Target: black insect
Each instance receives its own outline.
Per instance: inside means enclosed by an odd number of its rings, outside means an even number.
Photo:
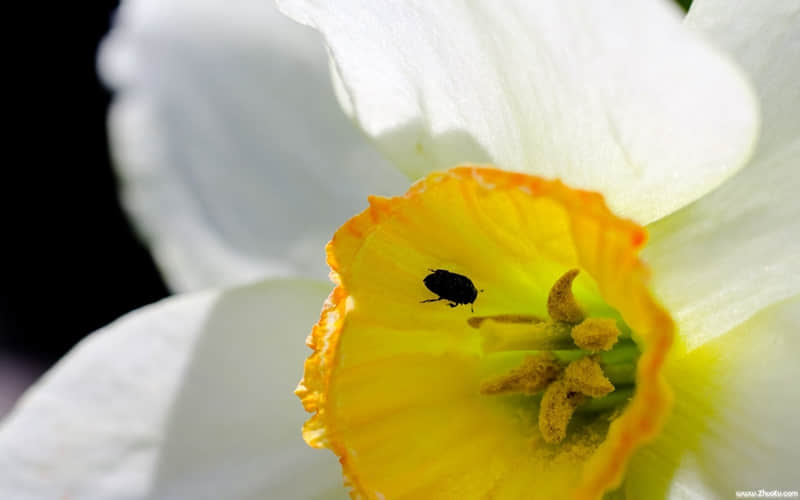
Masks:
[[[424,278],[423,282],[427,288],[439,297],[435,299],[429,299],[421,301],[421,303],[433,302],[443,300],[447,300],[450,307],[455,307],[461,304],[465,305],[470,304],[473,311],[473,305],[478,295],[478,291],[471,280],[468,277],[442,269],[430,269],[431,273]]]

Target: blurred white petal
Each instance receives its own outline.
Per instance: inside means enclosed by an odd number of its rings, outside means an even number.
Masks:
[[[800,406],[800,394],[794,383],[800,376],[797,354],[800,349],[800,295],[761,312],[736,328],[682,357],[672,360],[667,369],[667,377],[676,394],[674,410],[663,431],[656,440],[639,451],[630,464],[626,486],[628,498],[656,498],[668,491],[671,498],[734,498],[736,490],[798,490],[797,465],[800,461],[800,421],[795,414]]]
[[[757,130],[757,106],[749,86],[735,67],[682,25],[679,13],[672,3],[660,0],[509,2],[412,1],[385,3],[362,0],[278,0],[281,9],[299,21],[319,29],[325,37],[337,69],[343,107],[376,142],[379,148],[412,178],[462,162],[491,162],[502,168],[558,178],[573,186],[601,191],[618,214],[646,223],[668,214],[712,190],[742,166],[751,153]]]
[[[762,133],[753,161],[743,170],[717,190],[691,205],[650,227],[651,241],[645,249],[645,255],[654,270],[654,287],[679,324],[682,334],[693,347],[729,330],[763,308],[800,292],[800,148],[800,2],[773,0],[761,2],[698,0],[690,11],[689,24],[708,32],[710,37],[731,53],[752,76],[762,105],[763,117]]]
[[[366,195],[403,192],[409,181],[382,159],[341,113],[331,87],[327,60],[320,36],[280,15],[268,0],[186,0],[163,2],[156,0],[127,0],[122,3],[110,35],[101,48],[99,64],[102,77],[116,93],[109,120],[114,157],[121,177],[124,199],[173,290],[186,290],[244,281],[270,275],[327,276],[323,248],[335,229],[354,213],[366,207]]]
[[[763,122],[755,159],[782,152],[790,145],[797,144],[800,133],[798,122],[798,108],[800,101],[800,87],[797,83],[800,76],[800,4],[795,0],[762,0],[755,2],[744,0],[695,0],[686,19],[687,25],[705,34],[713,42],[730,54],[749,76],[754,85],[762,108]]]
[[[299,434],[306,415],[293,391],[302,373],[303,360],[310,351],[303,343],[330,288],[330,284],[289,280],[268,282],[222,292],[196,294],[169,299],[134,312],[87,338],[30,390],[0,428],[0,498],[12,500],[63,499],[282,499],[345,498],[340,468],[333,454],[310,449]]]

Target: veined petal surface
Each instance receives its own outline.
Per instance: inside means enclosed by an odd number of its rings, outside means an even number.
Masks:
[[[748,166],[717,190],[682,210],[650,226],[651,242],[643,253],[654,271],[654,289],[675,317],[681,333],[691,348],[728,331],[763,308],[800,292],[800,147],[800,33],[800,2],[773,0],[755,3],[700,0],[693,4],[686,23],[705,32],[733,55],[753,77],[763,110],[763,130],[754,158]]]
[[[184,0],[168,2],[156,0],[125,0],[117,13],[113,30],[100,49],[99,72],[115,94],[109,120],[114,159],[121,178],[123,199],[173,290],[184,291],[246,281],[272,275],[326,276],[323,247],[337,226],[366,205],[367,194],[400,192],[407,187],[407,180],[379,156],[339,110],[329,79],[327,58],[319,35],[284,18],[269,1]]]
[[[676,499],[697,498],[734,498],[736,490],[798,490],[797,465],[800,461],[800,422],[797,418],[800,399],[795,383],[800,377],[800,368],[796,354],[800,348],[800,295],[766,309],[741,325],[684,356],[677,356],[667,364],[666,375],[676,394],[674,410],[660,436],[640,450],[631,462],[623,492],[631,499],[668,497]]]
[[[263,283],[221,292],[203,293],[173,298],[134,312],[88,337],[27,393],[0,427],[0,498],[6,500],[101,499],[329,499],[345,497],[339,467],[332,456],[309,449],[299,434],[305,415],[292,392],[301,375],[302,361],[309,351],[302,342],[330,286],[324,283],[289,280]]]
[[[342,106],[376,142],[381,151],[412,178],[464,162],[489,163],[505,169],[561,179],[572,186],[602,192],[616,214],[646,223],[670,213],[712,190],[742,166],[752,151],[757,129],[757,106],[749,86],[732,64],[682,25],[679,12],[671,2],[656,0],[605,1],[436,1],[375,2],[368,0],[279,0],[280,8],[290,16],[321,31],[331,51]]]

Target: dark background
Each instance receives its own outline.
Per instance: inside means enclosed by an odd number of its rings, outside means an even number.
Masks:
[[[118,202],[116,181],[109,162],[105,117],[110,96],[98,80],[95,61],[98,44],[107,31],[118,1],[41,4],[18,18],[22,28],[26,20],[35,19],[36,23],[13,47],[7,75],[10,88],[4,120],[11,130],[3,142],[7,145],[2,172],[2,252],[3,272],[0,281],[0,417],[15,394],[34,377],[59,358],[82,337],[131,310],[164,297],[168,293],[145,248],[138,241]]]
[[[0,280],[0,417],[24,388],[84,336],[125,313],[166,296],[168,292],[145,248],[139,243],[119,204],[116,180],[110,165],[104,115],[111,97],[98,80],[95,61],[98,44],[108,30],[117,1],[93,1],[29,6],[30,11],[10,16],[24,35],[9,47],[10,57],[6,60],[7,112],[2,115],[10,134],[6,133],[0,196],[3,222],[0,228],[3,270]],[[686,9],[692,0],[675,0]]]

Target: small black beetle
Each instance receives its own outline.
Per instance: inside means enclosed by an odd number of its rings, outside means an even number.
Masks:
[[[426,276],[423,281],[427,288],[439,297],[435,299],[429,299],[421,301],[421,303],[432,302],[443,300],[447,300],[450,307],[455,307],[460,304],[470,304],[474,313],[473,305],[477,297],[478,291],[471,280],[468,277],[442,269],[429,269],[433,272]]]

